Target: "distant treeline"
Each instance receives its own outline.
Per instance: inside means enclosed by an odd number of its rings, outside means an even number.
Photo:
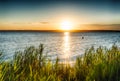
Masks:
[[[120,32],[120,30],[0,30],[0,32]]]

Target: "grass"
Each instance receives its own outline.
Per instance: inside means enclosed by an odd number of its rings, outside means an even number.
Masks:
[[[15,54],[12,61],[2,61],[0,64],[0,81],[120,81],[120,49],[116,46],[114,45],[109,49],[102,47],[100,47],[96,49],[93,48],[95,47],[92,47],[89,49],[85,51],[84,56],[81,56],[77,58],[74,65],[72,66],[70,66],[70,64],[65,65],[61,63],[59,63],[59,58],[56,58],[55,64],[54,62],[53,64],[51,60],[47,58],[47,56],[43,54],[44,47],[43,44],[39,44],[41,45],[37,48],[36,48],[33,46],[31,46],[25,49],[24,52],[19,51],[15,53]],[[1,53],[0,53],[1,56],[3,54]]]

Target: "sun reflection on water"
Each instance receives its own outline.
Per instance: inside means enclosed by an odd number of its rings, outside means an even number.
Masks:
[[[68,62],[70,57],[70,33],[68,32],[64,32],[64,34],[63,41],[64,39],[63,46],[63,57],[65,60],[65,62]]]

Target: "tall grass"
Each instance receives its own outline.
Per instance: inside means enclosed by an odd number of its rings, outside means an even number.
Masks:
[[[72,66],[68,65],[70,64],[64,65],[66,64],[59,63],[59,58],[56,58],[56,62],[54,63],[49,59],[47,57],[43,52],[44,48],[43,44],[40,44],[38,48],[36,48],[33,46],[31,46],[25,49],[24,52],[19,51],[15,53],[15,54],[12,61],[11,62],[5,61],[1,62],[0,65],[0,81],[120,81],[120,49],[116,46],[114,45],[109,49],[102,47],[100,47],[96,49],[95,50],[93,46],[89,49],[85,51],[84,56],[79,56],[81,57],[76,58],[75,64]]]

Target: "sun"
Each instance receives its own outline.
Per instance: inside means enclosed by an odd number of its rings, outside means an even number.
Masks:
[[[71,30],[73,25],[72,22],[68,21],[63,21],[61,24],[62,31],[63,30]]]

